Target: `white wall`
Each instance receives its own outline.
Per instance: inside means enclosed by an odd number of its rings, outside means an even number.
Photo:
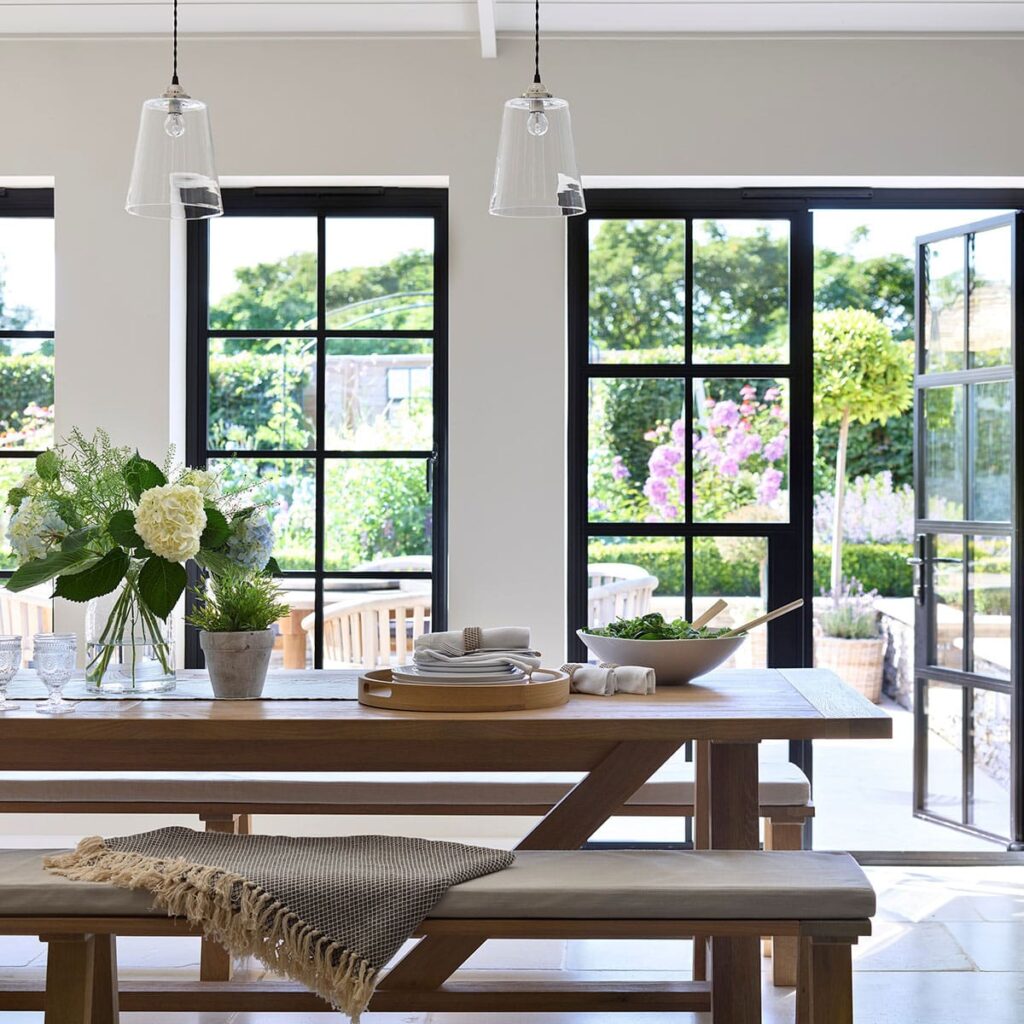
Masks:
[[[456,623],[530,623],[539,646],[556,662],[564,643],[564,226],[560,223],[501,221],[485,213],[502,101],[528,84],[530,57],[527,41],[503,42],[498,62],[480,60],[476,40],[184,40],[182,76],[187,89],[210,103],[222,175],[446,175],[450,181],[451,498],[451,622]],[[1024,86],[1024,40],[668,40],[610,42],[553,40],[544,47],[545,79],[572,102],[580,167],[593,175],[1012,175],[1024,170],[1024,135],[1016,129]],[[178,338],[172,338],[168,225],[130,218],[121,211],[140,101],[164,89],[168,46],[153,40],[0,40],[0,176],[51,175],[56,179],[58,427],[106,425],[118,440],[158,453],[180,426],[179,398],[168,385],[171,368],[180,375]]]

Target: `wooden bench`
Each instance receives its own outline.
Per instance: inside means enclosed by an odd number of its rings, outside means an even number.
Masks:
[[[580,775],[573,773],[476,773],[469,777],[455,773],[433,773],[421,778],[405,773],[318,774],[314,773],[214,773],[18,772],[0,772],[0,813],[124,813],[197,814],[209,831],[249,833],[253,814],[338,815],[502,815],[543,816],[569,792]],[[771,761],[762,763],[759,790],[760,811],[765,820],[765,849],[800,850],[804,820],[813,815],[809,780],[794,764]],[[621,808],[622,816],[692,817],[695,809],[694,763],[675,759],[665,766]],[[796,942],[782,937],[776,944],[766,943],[765,953],[774,953],[773,972],[776,985],[796,985]],[[202,969],[203,980],[230,980],[230,960],[220,947],[204,942]],[[695,956],[695,975],[703,977],[706,969],[701,948]]]
[[[422,924],[418,933],[462,939],[677,939],[695,935],[756,937],[768,933],[791,935],[800,945],[800,969],[796,1015],[798,1024],[853,1024],[851,945],[869,932],[876,899],[867,878],[849,855],[806,852],[646,851],[521,851],[510,869],[452,887]],[[326,1004],[295,986],[272,982],[242,985],[220,982],[118,986],[115,935],[195,935],[187,923],[152,911],[148,893],[93,883],[70,882],[42,870],[43,851],[0,851],[0,935],[36,935],[49,944],[46,991],[27,985],[0,993],[0,1010],[45,1010],[45,1024],[116,1024],[119,1006],[127,1011],[327,1011]],[[407,976],[400,959],[383,978],[369,1009],[396,1012],[711,1012],[714,1024],[730,1024],[726,1004],[719,1005],[714,994],[730,988],[729,964],[713,964],[711,981],[660,983],[488,983]]]

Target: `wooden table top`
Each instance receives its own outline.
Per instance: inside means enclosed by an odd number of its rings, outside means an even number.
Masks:
[[[825,670],[721,670],[687,686],[661,688],[655,695],[573,696],[566,705],[555,708],[502,713],[409,713],[367,708],[354,701],[297,700],[249,701],[161,700],[81,701],[72,715],[40,716],[27,701],[24,709],[0,714],[0,770],[53,768],[163,770],[187,768],[194,770],[374,770],[386,765],[399,769],[573,770],[591,762],[614,741],[703,740],[750,742],[769,739],[889,738],[893,731],[890,717]],[[512,747],[530,747],[530,765]]]

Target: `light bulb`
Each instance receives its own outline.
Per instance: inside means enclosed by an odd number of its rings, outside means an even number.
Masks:
[[[532,135],[536,137],[543,136],[548,130],[549,126],[549,122],[547,117],[542,110],[535,110],[529,114],[527,122],[527,131]]]
[[[185,122],[182,114],[178,112],[172,111],[165,119],[163,127],[166,134],[171,138],[180,138],[185,132]]]

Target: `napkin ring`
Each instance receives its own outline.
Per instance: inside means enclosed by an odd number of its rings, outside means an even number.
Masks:
[[[465,627],[463,630],[464,653],[468,654],[480,649],[482,642],[482,632],[481,627],[476,626],[472,627]]]

